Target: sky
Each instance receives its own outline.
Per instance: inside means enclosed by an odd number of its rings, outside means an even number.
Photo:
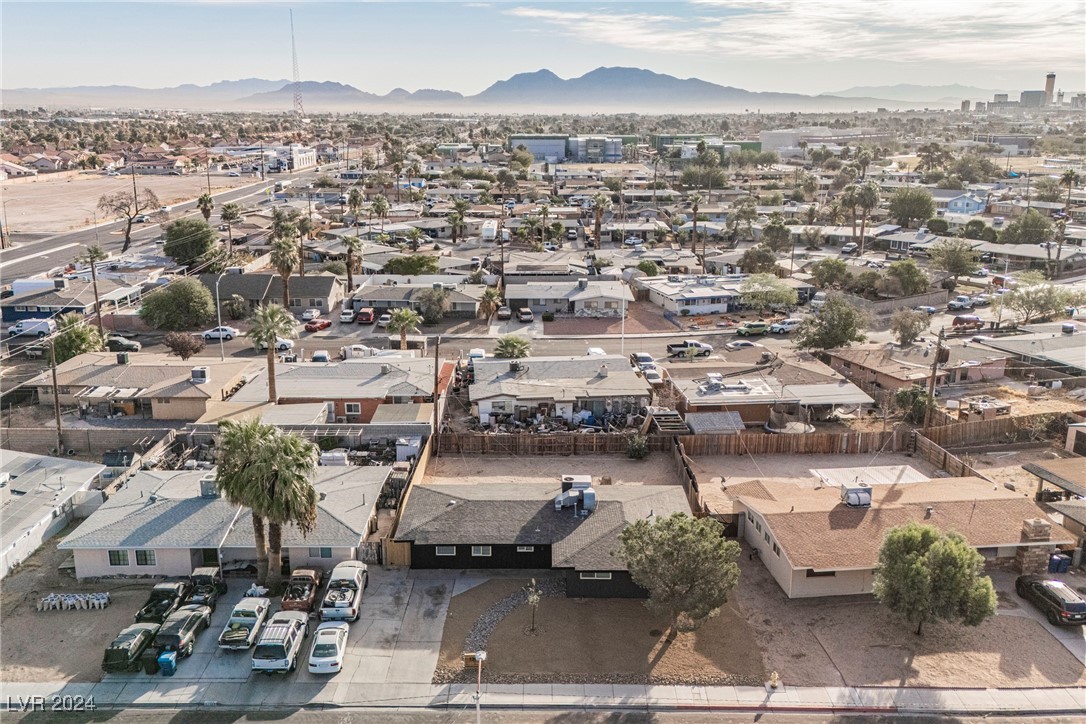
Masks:
[[[1069,92],[1086,90],[1086,0],[697,0],[660,2],[457,0],[328,3],[314,1],[204,0],[193,2],[43,2],[39,0],[2,0],[0,88],[129,85],[152,88],[250,78],[291,79],[290,9],[293,15],[302,80],[336,81],[381,94],[393,89],[440,88],[472,95],[513,74],[547,68],[564,78],[576,77],[600,66],[630,66],[752,90],[818,94],[857,86],[909,84],[930,85],[959,84],[1012,91],[1043,88],[1045,72],[1057,72],[1057,86]]]

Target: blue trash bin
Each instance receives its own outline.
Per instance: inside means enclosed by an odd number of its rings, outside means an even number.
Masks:
[[[158,658],[158,664],[161,671],[164,676],[172,676],[176,673],[178,651],[163,651]]]
[[[1071,557],[1064,554],[1057,555],[1058,563],[1057,573],[1068,573],[1071,565]]]
[[[1060,563],[1058,554],[1051,554],[1049,560],[1047,570],[1048,573],[1057,573],[1059,568]]]

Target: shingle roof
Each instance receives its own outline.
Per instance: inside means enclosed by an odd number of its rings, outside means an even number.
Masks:
[[[276,366],[276,387],[279,398],[296,399],[319,398],[324,400],[343,399],[382,399],[389,396],[430,396],[433,392],[434,362],[432,358],[411,358],[381,357],[377,358],[324,363],[281,363]],[[263,369],[257,376],[234,395],[232,399],[237,402],[253,402],[267,399],[267,372]]]
[[[227,299],[232,295],[237,294],[248,300],[260,301],[281,299],[283,290],[281,277],[276,274],[229,274],[222,276],[219,286],[219,294],[222,299]],[[329,274],[308,274],[304,277],[292,276],[289,283],[289,289],[291,297],[329,298],[333,296],[335,288],[342,285],[337,276]],[[219,275],[205,274],[199,276],[199,280],[213,293]]]
[[[573,400],[580,398],[598,398],[622,396],[644,397],[650,395],[651,385],[631,369],[628,360],[623,356],[610,355],[604,356],[558,357],[534,357],[520,359],[521,369],[517,371],[510,370],[510,359],[478,360],[474,363],[475,381],[469,388],[471,400],[477,400],[503,395],[521,399]],[[599,374],[602,366],[608,367],[606,376]]]
[[[1024,470],[1038,476],[1047,482],[1079,496],[1086,496],[1086,461],[1082,458],[1070,458],[1027,463],[1022,466]]]
[[[140,352],[128,354],[128,364],[117,364],[117,354],[104,352],[82,354],[57,366],[57,385],[69,387],[110,387],[134,389],[144,394],[161,397],[186,397],[209,398],[230,381],[250,368],[256,369],[260,364],[253,361],[229,359],[224,362],[216,358],[193,357],[185,360],[170,355]],[[208,384],[191,383],[191,370],[197,366],[210,367],[211,380]],[[30,385],[52,385],[50,373],[45,372],[29,381]]]

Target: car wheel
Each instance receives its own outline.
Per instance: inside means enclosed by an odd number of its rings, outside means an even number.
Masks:
[[[212,336],[208,334],[205,334],[204,337],[205,341],[209,342],[212,340]]]
[[[288,673],[295,671],[297,663],[296,659],[291,661],[291,663],[288,670]]]
[[[182,650],[181,655],[182,658],[186,658],[192,655],[193,651],[194,644],[195,643],[191,642]]]
[[[1021,597],[1025,597],[1026,593],[1025,588],[1021,583],[1016,583],[1015,589],[1017,594]]]
[[[1050,610],[1046,612],[1046,617],[1049,623],[1053,625],[1059,625],[1059,620],[1057,616],[1053,611]]]
[[[37,335],[39,339],[45,337],[47,333],[39,331],[37,334]]]
[[[226,335],[225,336],[225,340],[229,341],[233,339],[233,335],[228,335],[230,334]]]

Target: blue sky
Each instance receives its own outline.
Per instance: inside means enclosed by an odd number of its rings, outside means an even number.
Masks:
[[[288,9],[293,9],[302,78],[337,81],[381,94],[394,88],[441,88],[473,94],[515,73],[548,68],[565,78],[580,75],[598,66],[632,66],[759,91],[829,92],[859,85],[959,83],[987,88],[1042,88],[1045,71],[1057,72],[1057,86],[1071,92],[1086,88],[1083,28],[1086,21],[1086,0],[691,0],[687,2],[546,2],[433,0],[429,2],[262,2],[255,0],[204,0],[200,2],[51,2],[3,0],[1,88],[118,84],[157,87],[251,77],[275,79],[292,77]]]

